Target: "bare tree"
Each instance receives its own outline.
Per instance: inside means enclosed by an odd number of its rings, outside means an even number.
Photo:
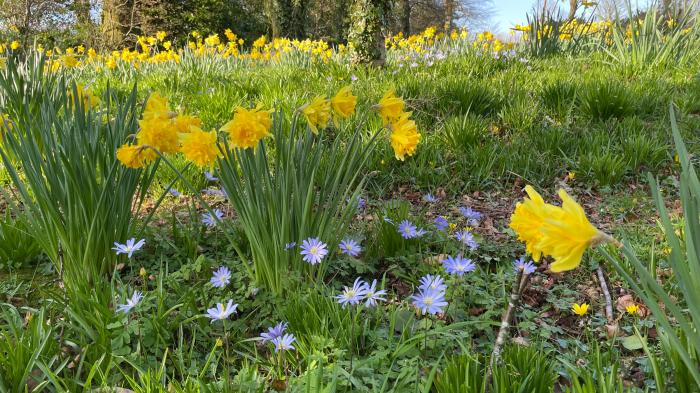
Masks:
[[[614,20],[620,18],[624,18],[626,14],[626,8],[624,0],[599,0],[597,5],[596,12],[596,18],[603,20]]]
[[[32,43],[31,40],[39,34],[48,31],[66,31],[70,26],[72,17],[70,8],[71,2],[64,0],[5,0],[0,2],[0,24],[1,30],[9,31],[17,34],[23,45],[28,45]]]
[[[568,20],[571,21],[574,19],[579,5],[579,1],[577,0],[569,0],[569,7]]]
[[[490,0],[461,0],[458,5],[456,20],[463,25],[475,29],[481,29],[488,28],[491,23],[491,19],[495,13],[494,3]]]
[[[443,31],[449,31],[452,29],[454,22],[456,7],[456,0],[444,0],[444,16]]]

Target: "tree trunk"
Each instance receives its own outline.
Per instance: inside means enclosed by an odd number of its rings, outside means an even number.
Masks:
[[[452,29],[455,9],[455,0],[445,0],[444,11],[444,22],[443,29],[445,32],[449,32]]]
[[[351,10],[351,30],[348,38],[353,47],[353,62],[362,64],[383,65],[386,59],[386,52],[385,41],[382,30],[389,7],[388,0],[354,0]]]
[[[569,9],[568,20],[571,21],[575,18],[575,16],[578,6],[578,0],[569,0]]]
[[[671,15],[672,11],[672,0],[663,0],[662,3],[661,15],[668,17]]]
[[[273,38],[282,37],[302,39],[306,37],[305,27],[306,23],[308,7],[308,0],[266,0],[265,3],[266,10],[269,16]]]
[[[401,29],[404,35],[404,36],[408,37],[411,33],[410,22],[411,13],[411,9],[410,0],[402,0],[400,17]]]
[[[135,5],[134,0],[104,0],[102,6],[102,21],[101,28],[103,41],[106,47],[114,49],[117,48],[124,42],[126,34],[130,33],[133,28],[134,7]]]
[[[91,5],[89,0],[75,0],[73,4],[73,9],[76,15],[76,19],[79,25],[84,27],[92,25],[92,20],[90,16]]]

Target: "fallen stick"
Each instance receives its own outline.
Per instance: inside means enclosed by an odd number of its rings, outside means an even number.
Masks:
[[[511,325],[512,320],[530,276],[529,274],[524,274],[524,269],[518,269],[517,276],[513,286],[513,289],[508,299],[508,307],[503,316],[486,373],[484,385],[484,393],[489,393],[493,373],[493,369],[500,360],[502,350],[508,335]]]
[[[608,324],[612,324],[614,320],[612,301],[611,297],[605,278],[604,273],[600,264],[597,269],[597,274],[599,281],[606,303],[605,311]]]

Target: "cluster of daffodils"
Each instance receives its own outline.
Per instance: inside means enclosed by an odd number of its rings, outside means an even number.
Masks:
[[[117,151],[117,159],[125,166],[131,168],[143,168],[160,156],[168,154],[180,153],[189,161],[201,168],[212,168],[221,153],[219,131],[204,131],[200,128],[202,124],[201,120],[195,116],[173,112],[168,109],[168,101],[156,91],[148,98],[137,133],[131,137],[131,141],[121,146]],[[390,140],[397,159],[402,160],[414,154],[421,136],[414,121],[410,119],[411,112],[404,112],[405,102],[389,90],[376,106],[385,127],[390,130]],[[232,119],[218,130],[226,136],[228,144],[231,148],[245,149],[254,148],[265,138],[271,136],[272,116],[273,110],[258,107],[251,109],[240,107],[236,108]],[[318,96],[309,103],[299,108],[299,112],[304,116],[312,133],[317,134],[332,122],[337,126],[341,120],[346,119],[354,114],[357,103],[357,97],[353,95],[350,85],[340,89],[336,95],[329,99],[325,96]],[[99,104],[92,95],[84,92],[88,105]]]
[[[454,29],[448,33],[442,32],[438,32],[436,27],[428,27],[421,33],[405,36],[402,31],[391,37],[386,38],[385,42],[387,49],[394,49],[409,50],[418,53],[422,53],[429,50],[437,44],[445,42],[454,42],[467,40],[469,36],[468,30],[464,28],[460,30]]]
[[[539,261],[542,256],[551,256],[554,260],[550,267],[553,272],[561,272],[571,270],[578,266],[586,249],[607,242],[614,242],[613,238],[594,227],[588,220],[582,207],[563,190],[558,191],[562,202],[561,207],[545,203],[542,197],[529,185],[524,188],[528,196],[516,205],[515,210],[511,217],[510,226],[516,233],[519,240],[525,242],[527,253],[531,255],[534,261]]]
[[[418,131],[415,121],[411,120],[411,112],[405,112],[405,102],[401,98],[396,96],[393,90],[389,90],[383,96],[376,107],[383,122],[384,126],[391,130],[391,143],[395,156],[399,160],[404,160],[406,156],[412,156],[415,152],[417,146],[421,139],[421,135]]]
[[[194,116],[171,112],[168,108],[168,101],[157,92],[150,95],[145,108],[142,118],[139,122],[139,130],[133,138],[135,143],[126,143],[117,150],[117,159],[125,166],[131,168],[142,168],[154,160],[160,155],[180,152],[190,161],[201,167],[212,166],[219,153],[217,145],[217,135],[215,131],[206,132],[201,129],[201,120]]]
[[[514,42],[504,42],[499,39],[495,38],[494,34],[488,31],[478,33],[472,44],[474,48],[478,49],[484,52],[490,52],[497,55],[503,52],[508,51],[514,50]]]
[[[314,61],[326,63],[334,59],[344,59],[353,49],[351,44],[334,46],[323,40],[277,38],[271,39],[263,35],[247,45],[245,40],[236,35],[231,29],[226,29],[223,34],[213,34],[205,36],[196,31],[191,32],[184,47],[176,47],[173,41],[169,39],[167,32],[161,31],[151,36],[138,36],[135,43],[131,46],[105,52],[99,52],[95,49],[82,45],[60,48],[45,48],[39,44],[34,49],[47,57],[47,68],[54,72],[64,69],[91,67],[98,72],[106,72],[113,70],[140,69],[148,65],[169,64],[179,64],[187,56],[227,59],[233,59],[252,62],[277,62],[289,55],[298,55],[306,57]],[[470,33],[465,29],[440,32],[434,27],[428,27],[424,32],[406,37],[401,33],[386,39],[387,49],[408,64],[414,64],[415,58],[437,52],[436,58],[441,58],[443,49],[462,47],[468,47]],[[479,35],[477,46],[495,51],[507,50],[510,45],[493,38],[493,33],[486,32]],[[6,52],[24,50],[19,40],[0,44],[0,55]],[[0,56],[0,66],[5,58]],[[448,49],[445,53],[452,53]]]
[[[611,20],[606,20],[582,22],[577,19],[573,19],[560,24],[557,29],[559,40],[565,42],[570,41],[576,37],[591,37],[596,38],[602,43],[606,45],[613,45],[613,34],[617,26],[615,22]],[[630,43],[633,36],[639,36],[642,26],[644,22],[642,16],[641,18],[632,21],[625,26],[624,34],[626,43]],[[532,25],[524,25],[516,24],[511,29],[510,34],[515,36],[518,32],[525,33],[521,35],[521,39],[528,40],[532,31]],[[552,36],[555,30],[553,25],[543,25],[537,32],[537,39]],[[668,19],[665,24],[669,30],[677,28],[677,22],[673,19]],[[682,34],[688,34],[692,32],[692,27],[688,27],[680,30]]]

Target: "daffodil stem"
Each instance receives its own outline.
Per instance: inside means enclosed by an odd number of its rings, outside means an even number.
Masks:
[[[355,337],[354,332],[356,320],[356,316],[354,308],[351,312],[352,321],[351,326],[350,348],[350,373],[352,376],[353,369],[353,365],[354,345]]]
[[[523,269],[518,269],[517,275],[511,293],[508,298],[508,306],[502,318],[501,323],[489,362],[484,381],[484,392],[489,393],[493,373],[493,369],[500,359],[501,353],[509,332],[511,326],[511,322],[518,306],[523,292],[527,285],[529,280],[529,274],[524,274]]]

